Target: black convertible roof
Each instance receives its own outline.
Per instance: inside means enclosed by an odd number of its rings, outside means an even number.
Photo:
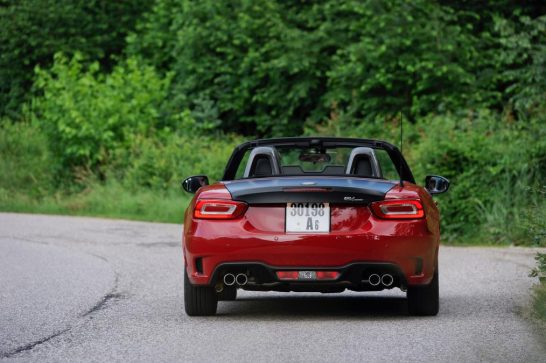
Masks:
[[[336,147],[354,147],[365,146],[373,148],[386,150],[400,174],[403,180],[415,183],[413,175],[408,165],[403,156],[397,147],[387,142],[379,140],[354,138],[324,137],[288,137],[284,138],[259,139],[245,142],[237,146],[234,150],[226,166],[222,180],[234,180],[238,166],[247,150],[260,146],[284,146],[307,147],[323,147],[327,148]]]

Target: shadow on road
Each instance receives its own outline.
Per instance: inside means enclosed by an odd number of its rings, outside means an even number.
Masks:
[[[390,317],[408,317],[407,300],[403,297],[337,296],[319,297],[274,296],[276,297],[241,297],[235,301],[219,303],[218,315],[238,317],[237,319],[251,318],[286,317],[292,318],[295,316],[309,318],[316,317],[322,319],[330,317],[334,318],[345,317],[379,318]]]

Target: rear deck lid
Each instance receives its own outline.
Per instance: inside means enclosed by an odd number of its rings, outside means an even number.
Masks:
[[[396,183],[395,181],[350,177],[278,177],[274,178],[244,179],[223,182],[234,200],[242,201],[252,204],[266,204],[279,203],[302,202],[343,203],[354,204],[368,204],[374,201],[383,200],[386,194]]]

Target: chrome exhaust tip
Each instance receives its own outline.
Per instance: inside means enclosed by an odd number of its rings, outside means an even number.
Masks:
[[[236,279],[236,283],[241,286],[246,285],[248,281],[248,278],[246,274],[240,273],[241,274],[237,274]]]
[[[234,274],[228,273],[226,275],[225,273],[223,280],[225,285],[227,286],[231,286],[235,284],[236,282],[236,278]]]
[[[369,284],[373,286],[378,286],[381,282],[381,277],[377,274],[371,274],[368,279]]]
[[[381,282],[384,286],[388,287],[392,285],[394,281],[394,279],[392,275],[390,274],[383,274],[381,278]]]

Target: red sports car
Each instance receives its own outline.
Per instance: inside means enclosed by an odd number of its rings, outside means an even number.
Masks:
[[[238,289],[260,291],[341,292],[347,289],[355,291],[377,291],[396,287],[407,292],[409,313],[416,315],[437,315],[439,307],[438,256],[440,234],[438,209],[431,195],[446,192],[450,182],[441,176],[427,176],[424,188],[416,185],[411,171],[401,153],[396,147],[384,141],[342,138],[303,137],[256,140],[237,145],[228,162],[222,180],[210,186],[206,176],[193,176],[183,180],[183,189],[195,195],[186,211],[183,238],[185,269],[184,299],[186,313],[191,316],[216,314],[218,300],[235,300]]]

